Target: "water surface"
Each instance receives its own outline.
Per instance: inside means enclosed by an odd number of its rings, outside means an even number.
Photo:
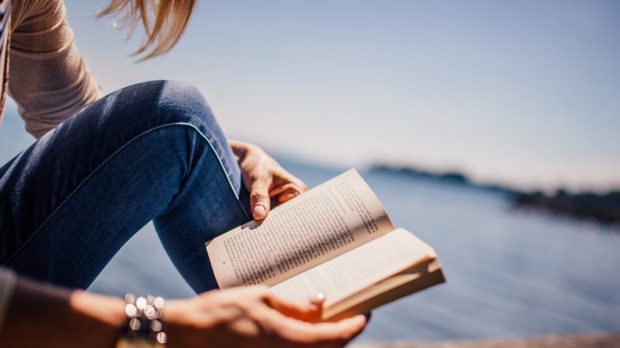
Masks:
[[[398,174],[360,170],[362,174],[381,199],[395,224],[414,232],[433,246],[440,257],[448,283],[403,299],[374,311],[372,321],[359,341],[400,339],[433,340],[506,337],[555,333],[620,332],[620,232],[609,227],[530,211],[514,210],[502,194],[424,179],[417,179]],[[160,294],[169,297],[184,297],[194,295],[168,259],[150,223],[133,237],[121,250],[91,286],[91,290],[116,295],[128,292]],[[10,109],[0,133],[0,161],[5,162],[33,140],[23,132],[21,123]],[[348,168],[331,168],[283,159],[283,164],[311,186],[331,178]]]

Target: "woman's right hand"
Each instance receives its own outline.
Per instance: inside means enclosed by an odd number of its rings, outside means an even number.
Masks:
[[[324,323],[312,323],[320,314],[322,304],[309,302],[306,307],[278,299],[267,287],[253,286],[210,291],[191,299],[168,301],[163,313],[163,318],[166,324],[169,347],[233,347],[241,346],[262,347],[298,347],[302,346],[325,347],[338,347],[343,346],[360,333],[366,325],[366,318],[363,314],[336,322]]]

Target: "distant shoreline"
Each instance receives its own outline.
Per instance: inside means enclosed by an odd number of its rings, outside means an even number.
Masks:
[[[456,171],[433,171],[411,166],[400,166],[378,163],[371,166],[370,170],[374,172],[396,173],[414,178],[435,180],[439,182],[452,184],[505,194],[515,208],[531,208],[539,210],[607,224],[620,224],[620,189],[601,193],[593,192],[585,192],[573,193],[560,189],[552,194],[537,191],[527,192],[503,185],[478,183],[473,182],[463,173]]]

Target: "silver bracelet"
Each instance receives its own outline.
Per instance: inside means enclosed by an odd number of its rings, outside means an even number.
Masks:
[[[145,347],[151,347],[164,348],[167,341],[167,336],[164,330],[164,325],[162,319],[162,311],[166,301],[161,297],[150,296],[144,297],[141,296],[137,297],[133,294],[129,293],[125,297],[125,313],[127,316],[127,321],[124,329],[117,342],[116,348]]]

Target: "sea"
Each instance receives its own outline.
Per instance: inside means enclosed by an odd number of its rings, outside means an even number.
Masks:
[[[376,170],[357,168],[382,201],[395,225],[410,230],[434,247],[441,261],[448,282],[376,309],[365,331],[357,338],[357,342],[404,340],[427,341],[502,338],[545,335],[620,332],[620,228],[532,210],[516,209],[504,194],[448,182],[409,176],[394,172]],[[127,292],[161,295],[170,298],[181,298],[195,295],[167,258],[151,223],[143,228],[120,250],[90,287],[90,291],[121,296]],[[0,162],[5,163],[34,141],[23,129],[23,124],[12,108],[7,111],[0,133]],[[281,164],[312,187],[335,176],[349,168],[323,165],[281,155]]]

